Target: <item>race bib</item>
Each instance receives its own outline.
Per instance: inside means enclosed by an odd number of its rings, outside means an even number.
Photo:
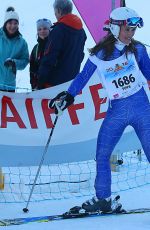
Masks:
[[[104,61],[99,59],[95,56],[91,56],[90,59],[93,63],[97,65],[98,72],[101,77],[103,85],[106,89],[107,92],[110,99],[118,99],[127,97],[135,93],[141,89],[142,85],[141,73],[137,64],[134,54],[128,54],[128,55],[127,59],[125,54],[120,57],[111,61]]]

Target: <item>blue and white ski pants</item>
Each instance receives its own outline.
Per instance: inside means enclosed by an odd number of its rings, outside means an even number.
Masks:
[[[95,181],[95,185],[96,195],[99,198],[106,198],[111,196],[111,179],[110,158],[111,154],[123,133],[124,129],[129,125],[133,127],[141,143],[148,160],[150,163],[150,104],[147,96],[143,88],[135,94],[123,99],[113,100],[110,105],[107,112],[106,116],[102,124],[98,135],[97,144],[96,160],[97,166],[97,173]]]

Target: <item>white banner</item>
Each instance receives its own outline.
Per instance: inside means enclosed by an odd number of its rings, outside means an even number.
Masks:
[[[5,145],[9,145],[40,146],[44,145],[46,141],[51,128],[52,128],[55,117],[52,110],[48,108],[48,103],[49,99],[54,97],[60,92],[67,89],[70,83],[67,83],[51,88],[34,92],[26,93],[6,93],[2,92],[0,93],[1,101],[1,127],[0,131],[1,133],[0,144]],[[102,88],[102,85],[95,78],[97,77],[93,77],[89,84],[85,87],[82,93],[76,97],[75,103],[67,109],[59,119],[53,137],[52,144],[55,145],[65,144],[83,141],[91,139],[96,138],[99,129],[107,108],[106,97],[105,92]]]
[[[19,154],[25,161],[27,157],[27,152],[29,156],[32,151],[32,156],[36,156],[38,146],[44,147],[46,143],[55,118],[55,115],[51,109],[49,109],[48,104],[49,99],[54,97],[63,90],[67,90],[70,82],[51,88],[28,93],[12,93],[0,92],[1,107],[0,151],[2,156],[3,153],[4,159],[8,153],[9,154],[14,154],[13,162],[16,162],[16,158],[15,153]],[[97,135],[106,112],[108,106],[108,102],[106,94],[98,77],[95,73],[84,89],[76,98],[74,104],[64,111],[63,115],[59,117],[58,121],[55,128],[50,145],[59,148],[64,155],[61,154],[61,158],[65,161],[81,160],[80,150],[84,156],[84,159],[94,158],[95,154],[96,143]],[[125,137],[126,143],[131,142],[131,146],[127,143],[127,147],[135,149],[138,143],[136,138],[131,140],[131,134],[133,138],[133,129],[129,126],[125,131]],[[124,138],[117,147],[119,151],[126,151]],[[57,151],[54,147],[52,156],[58,160]],[[3,161],[1,157],[2,163],[6,163],[6,159]],[[20,155],[22,151],[24,151],[24,155]],[[8,155],[7,162],[10,157],[10,155]],[[80,155],[77,157],[76,152]],[[20,160],[19,164],[23,164]],[[11,148],[11,153],[9,152]],[[59,158],[60,161],[60,154]]]

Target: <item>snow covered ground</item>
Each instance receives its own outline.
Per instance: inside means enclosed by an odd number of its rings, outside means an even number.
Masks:
[[[97,217],[80,219],[64,220],[56,221],[45,223],[32,223],[25,225],[8,227],[8,229],[20,230],[18,229],[24,230],[29,229],[27,230],[39,229],[50,230],[48,229],[57,230],[61,229],[70,230],[74,230],[78,229],[83,230],[126,230],[150,230],[150,213],[146,214],[140,214],[117,216]],[[80,205],[86,198],[77,198],[75,199],[64,200],[56,201],[52,201],[36,203],[32,203],[29,207],[29,213],[24,214],[22,210],[25,206],[25,204],[6,204],[0,205],[0,214],[1,212],[0,218],[8,218],[25,217],[40,216],[47,215],[60,214],[66,211],[73,206]],[[121,201],[124,208],[128,209],[143,207],[150,207],[150,203],[149,194],[150,186],[146,186],[136,189],[129,190],[121,193]],[[0,229],[6,229],[7,227],[1,227]]]
[[[82,189],[84,190],[84,194],[90,194],[93,187],[92,182],[94,183],[94,178],[89,175],[88,177],[89,169],[87,172],[87,178],[90,178],[88,183],[89,187],[80,185],[73,184],[69,185],[67,183],[62,186],[66,186],[65,190],[58,184],[56,187],[61,199],[53,200],[51,199],[57,195],[56,191],[52,191],[52,185],[44,185],[43,190],[41,185],[34,189],[35,194],[31,195],[34,197],[29,205],[29,213],[23,213],[22,209],[26,207],[26,202],[23,202],[24,199],[27,200],[29,196],[29,188],[26,188],[29,183],[33,183],[33,176],[28,176],[26,176],[25,171],[28,171],[28,168],[21,168],[20,166],[18,175],[18,170],[14,168],[12,174],[12,169],[6,173],[6,168],[3,168],[5,175],[5,184],[4,197],[1,193],[0,204],[0,219],[7,218],[31,217],[48,215],[61,214],[67,211],[74,206],[79,206],[90,197],[81,196]],[[112,189],[114,193],[115,190],[125,190],[115,194],[115,195],[119,194],[121,198],[120,202],[122,203],[124,209],[143,208],[150,208],[150,203],[149,194],[150,184],[146,185],[150,180],[149,166],[144,156],[142,154],[142,161],[139,161],[136,155],[132,153],[127,153],[123,159],[123,165],[119,166],[119,172],[112,172]],[[74,230],[77,228],[82,230],[101,229],[109,229],[114,230],[119,229],[123,230],[128,228],[134,230],[141,229],[141,230],[150,228],[150,212],[145,214],[140,214],[116,216],[111,216],[87,218],[81,219],[63,220],[44,223],[30,223],[26,225],[8,227],[12,229],[42,229],[40,228],[57,230],[61,228]],[[46,172],[50,172],[44,165],[38,183],[42,183],[49,181],[49,177],[46,176]],[[84,180],[86,175],[82,175],[80,169],[77,176],[77,170],[76,173],[76,177],[73,177],[74,180],[82,180],[82,176],[84,176]],[[68,193],[68,188],[72,193],[72,197],[78,194],[80,198],[76,197],[63,199],[63,195],[65,194],[65,197],[71,197]],[[31,175],[36,173],[35,167],[30,167],[30,171]],[[72,175],[70,170],[70,175],[67,173],[64,181],[67,177],[69,181]],[[91,171],[93,172],[94,163],[91,162]],[[55,174],[58,174],[59,170],[55,166]],[[50,199],[43,201],[37,201],[44,199],[45,193],[46,195],[45,199]],[[16,193],[16,202],[22,202],[20,203],[15,203],[14,198]],[[6,201],[12,203],[4,203],[3,196]],[[86,173],[86,167],[83,172]],[[52,183],[53,177],[50,177]],[[63,194],[62,190],[67,192]],[[75,193],[75,188],[78,190]],[[7,227],[0,227],[2,229]],[[77,167],[73,166],[76,170]],[[56,180],[55,176],[53,180]],[[57,177],[61,180],[62,178]],[[34,201],[36,198],[37,202]],[[91,183],[92,189],[90,186]]]
[[[61,229],[70,230],[80,229],[81,230],[106,230],[104,229],[111,230],[146,230],[150,229],[150,214],[140,214],[132,215],[101,217],[67,220],[57,221],[46,223],[34,223],[26,225],[16,226],[9,227],[9,229],[25,230],[42,229],[49,230],[47,229],[57,230]],[[37,19],[42,18],[49,17],[54,23],[55,19],[52,6],[53,1],[45,0],[44,1],[38,0],[25,1],[15,0],[7,0],[1,1],[1,5],[0,14],[1,12],[0,24],[3,25],[3,18],[5,9],[10,5],[14,6],[16,10],[20,16],[20,29],[29,44],[30,53],[32,48],[36,41],[36,28],[35,23]],[[83,197],[81,198],[67,199],[63,200],[53,201],[48,201],[32,203],[29,205],[30,213],[25,214],[21,211],[25,207],[25,203],[17,204],[0,204],[0,218],[8,218],[27,217],[60,214],[66,211],[71,207],[76,205],[80,205],[86,199]],[[128,209],[144,207],[150,207],[150,196],[149,198],[150,185],[145,186],[123,192],[121,192],[121,201],[124,208]],[[127,0],[127,5],[132,8],[138,11],[143,16],[145,23],[145,28],[138,31],[136,38],[144,42],[149,45],[150,44],[149,21],[149,8],[150,4],[149,0],[138,1],[134,0]],[[30,88],[29,79],[28,68],[27,66],[26,70],[18,73],[17,83],[18,87]],[[88,40],[85,47],[92,47],[94,43],[87,30]],[[8,227],[0,227],[0,229],[5,229]],[[76,13],[76,9],[74,12]]]

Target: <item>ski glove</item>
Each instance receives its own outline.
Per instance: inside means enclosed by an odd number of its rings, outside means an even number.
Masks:
[[[4,63],[4,66],[8,68],[11,68],[13,73],[16,75],[16,64],[15,63],[11,58],[7,58]]]
[[[55,113],[57,116],[61,115],[63,110],[64,110],[74,102],[74,97],[66,91],[64,91],[60,93],[54,98],[52,99],[51,100],[49,104],[49,108],[54,109]]]

